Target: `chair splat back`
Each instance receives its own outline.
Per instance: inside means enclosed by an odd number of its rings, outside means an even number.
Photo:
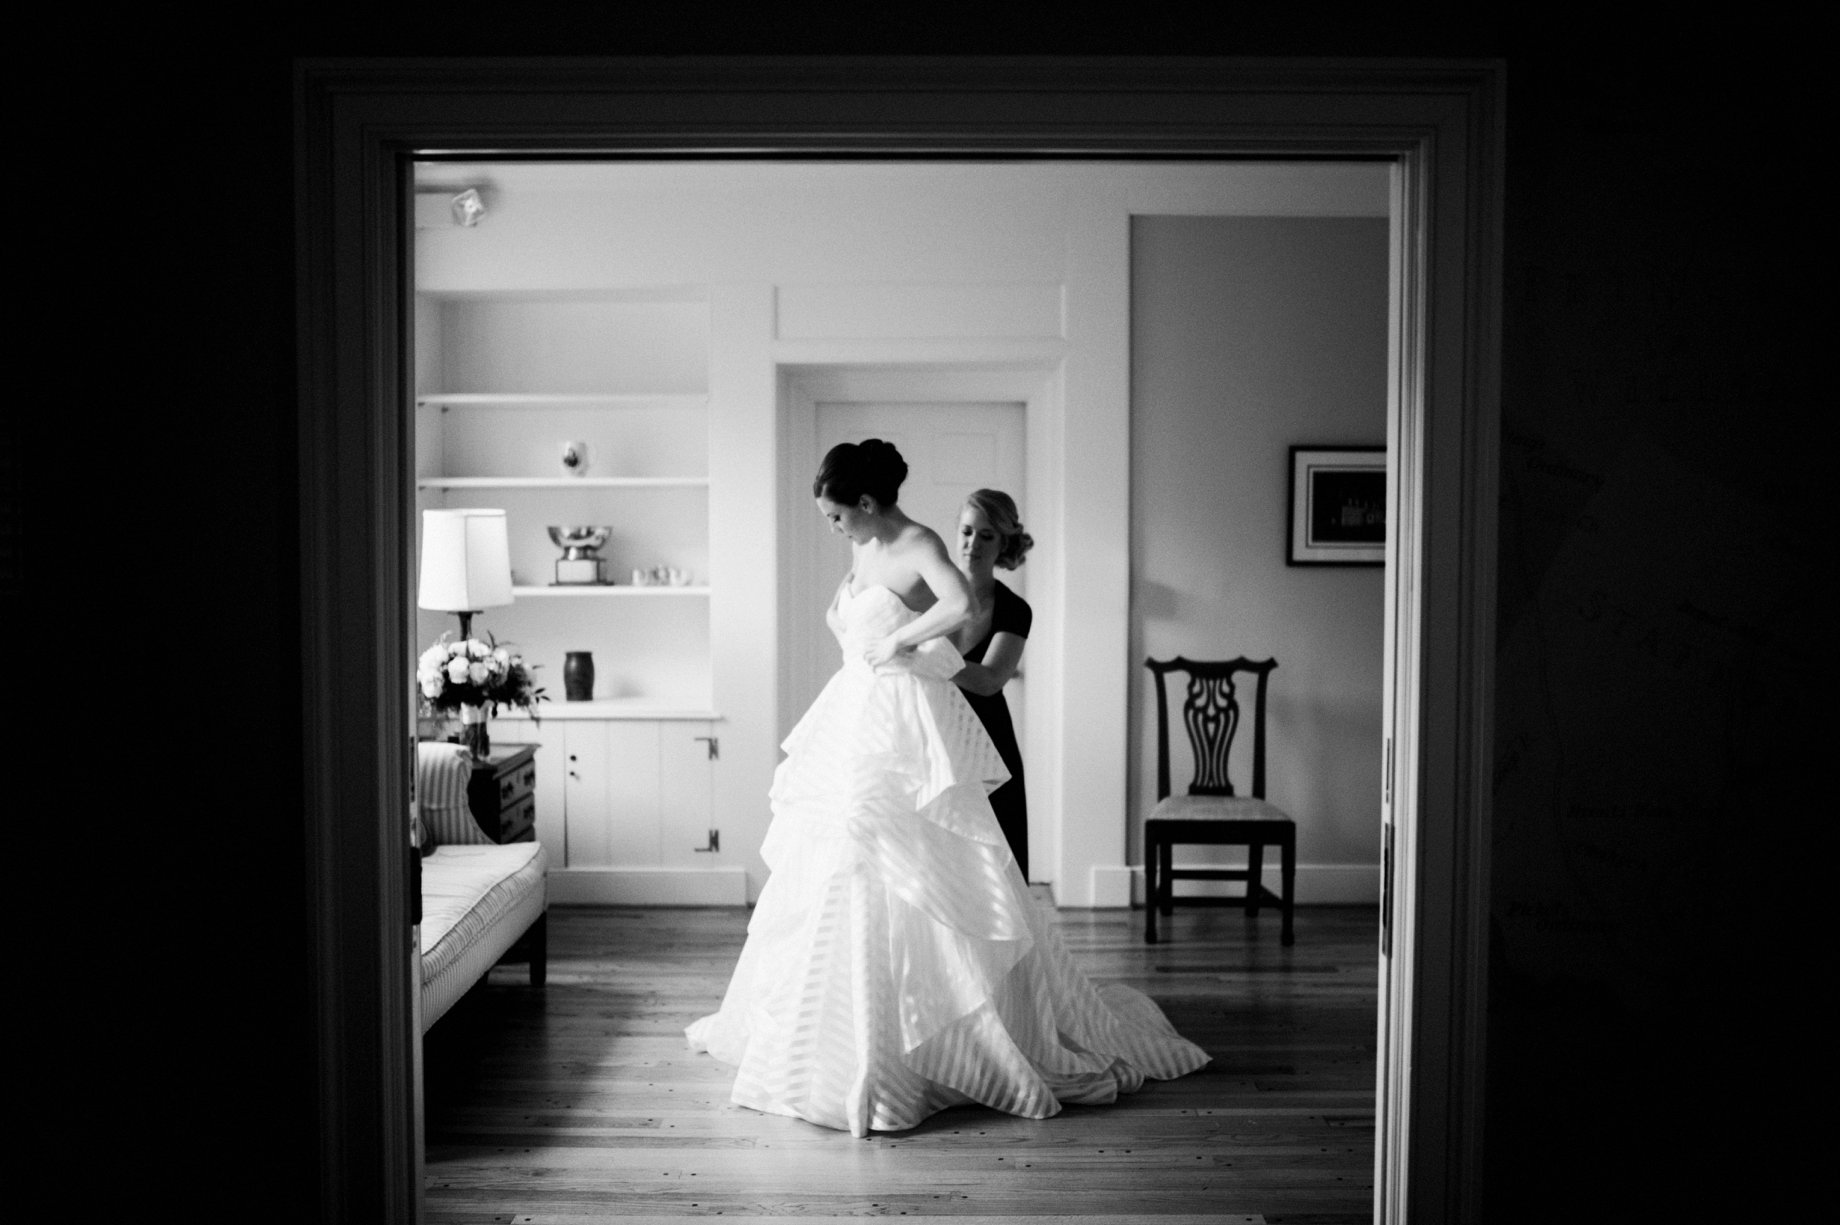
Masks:
[[[1188,789],[1190,795],[1235,795],[1227,768],[1232,742],[1240,721],[1240,710],[1232,677],[1191,676],[1182,710],[1195,762],[1195,776]]]
[[[1171,671],[1182,671],[1189,676],[1182,710],[1196,769],[1187,794],[1201,796],[1236,796],[1228,771],[1229,752],[1243,718],[1235,676],[1243,672],[1255,675],[1251,796],[1265,798],[1265,708],[1267,676],[1277,665],[1275,660],[1254,661],[1242,656],[1228,661],[1193,661],[1179,656],[1168,661],[1146,660],[1156,682],[1158,726],[1158,800],[1170,795],[1166,674]]]

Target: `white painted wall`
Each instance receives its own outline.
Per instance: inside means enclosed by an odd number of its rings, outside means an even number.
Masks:
[[[420,168],[417,189],[480,187],[489,211],[477,228],[438,226],[417,231],[415,287],[427,294],[563,290],[709,302],[713,703],[726,724],[715,801],[724,827],[758,844],[784,716],[777,703],[785,392],[794,372],[888,366],[961,371],[1018,371],[1045,391],[1030,398],[1028,522],[1041,543],[1030,562],[1037,619],[1030,650],[1032,696],[1031,797],[1060,811],[1060,851],[1046,870],[1063,905],[1122,905],[1130,899],[1126,813],[1130,806],[1132,688],[1141,666],[1132,635],[1131,218],[1136,215],[1380,217],[1387,206],[1386,170],[1375,166],[1083,164],[692,164],[596,166],[436,164]],[[764,867],[749,850],[750,897],[764,879]]]
[[[1131,853],[1141,863],[1141,822],[1155,800],[1155,687],[1143,658],[1277,658],[1268,693],[1267,796],[1299,821],[1297,890],[1301,901],[1372,901],[1378,897],[1382,731],[1383,577],[1380,568],[1286,566],[1288,448],[1300,444],[1384,444],[1386,437],[1387,222],[1382,218],[1139,217],[1133,224],[1132,257]],[[1184,734],[1172,713],[1173,787],[1185,787],[1189,770]],[[1188,847],[1176,862],[1244,864],[1244,852]],[[1276,868],[1267,855],[1267,884],[1277,887]]]

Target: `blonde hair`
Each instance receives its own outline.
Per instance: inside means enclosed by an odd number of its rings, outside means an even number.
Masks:
[[[985,516],[1001,542],[995,565],[1012,571],[1023,564],[1026,553],[1034,546],[1034,540],[1023,528],[1015,502],[1006,492],[990,489],[979,489],[968,495],[964,505],[977,509]]]

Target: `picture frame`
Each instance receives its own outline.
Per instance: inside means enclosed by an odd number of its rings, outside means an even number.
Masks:
[[[1287,566],[1374,565],[1384,565],[1386,540],[1387,465],[1384,445],[1323,446],[1294,444],[1289,450]]]

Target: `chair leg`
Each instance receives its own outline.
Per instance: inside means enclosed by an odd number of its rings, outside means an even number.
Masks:
[[[1263,844],[1253,841],[1247,848],[1247,861],[1246,908],[1249,918],[1257,918],[1263,891],[1262,880],[1262,858]]]
[[[1145,843],[1145,943],[1152,944],[1158,943],[1157,922],[1158,890],[1158,843],[1147,835]]]
[[[1281,944],[1288,947],[1294,943],[1293,921],[1295,863],[1295,845],[1293,836],[1281,844],[1281,886],[1282,890],[1281,907],[1282,919]]]
[[[1173,840],[1165,840],[1160,843],[1160,856],[1159,909],[1165,917],[1173,914],[1173,883],[1171,875],[1173,862]]]

